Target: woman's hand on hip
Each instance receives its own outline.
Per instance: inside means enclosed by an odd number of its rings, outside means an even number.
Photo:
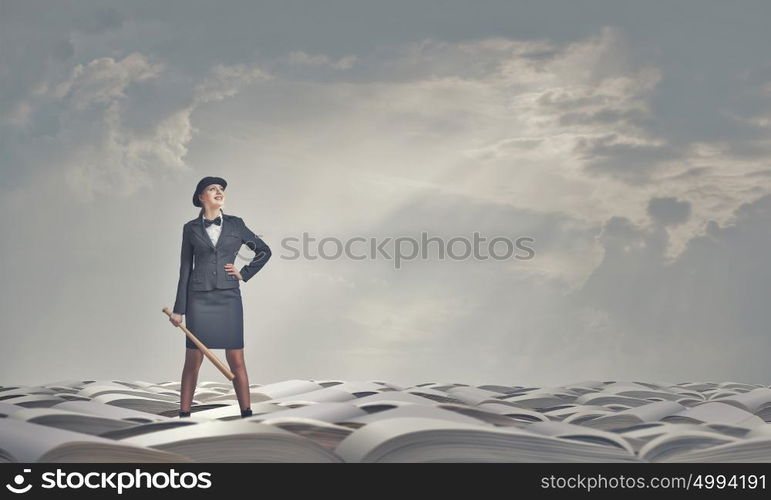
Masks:
[[[172,313],[170,317],[169,318],[170,322],[175,326],[180,326],[178,325],[182,323],[183,315],[175,313]]]
[[[225,265],[225,269],[228,274],[236,276],[238,280],[243,281],[243,278],[239,271],[234,268],[233,264],[227,263]]]

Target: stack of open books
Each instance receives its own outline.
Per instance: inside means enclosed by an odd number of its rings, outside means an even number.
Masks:
[[[190,418],[179,419],[179,382],[106,381],[74,380],[35,386],[0,386],[0,462],[542,462],[771,462],[771,390],[768,386],[726,382],[651,383],[627,381],[585,381],[559,387],[473,386],[457,383],[424,383],[405,388],[383,381],[291,380],[250,387],[253,416],[243,419],[231,383],[199,382]]]

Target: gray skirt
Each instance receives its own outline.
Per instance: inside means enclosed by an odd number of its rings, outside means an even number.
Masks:
[[[186,317],[185,323],[187,328],[209,349],[240,349],[244,347],[243,332],[243,308],[240,288],[230,288],[228,289],[215,289],[208,291],[200,291],[188,290]],[[185,335],[187,348],[197,349],[196,345]]]

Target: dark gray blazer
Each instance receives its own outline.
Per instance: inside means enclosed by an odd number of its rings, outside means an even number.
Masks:
[[[245,283],[265,265],[271,256],[271,251],[267,244],[249,229],[241,218],[223,213],[222,229],[217,244],[213,245],[203,223],[201,215],[183,225],[180,272],[175,304],[172,312],[179,314],[186,314],[188,288],[195,291],[208,291],[217,288],[236,288],[240,286],[238,277],[226,273],[224,266],[227,262],[233,264],[237,253],[243,243],[256,253],[254,258],[239,271]]]

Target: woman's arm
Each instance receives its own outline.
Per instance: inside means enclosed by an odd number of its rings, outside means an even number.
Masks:
[[[175,314],[185,314],[186,310],[187,294],[188,283],[193,266],[193,248],[187,227],[183,225],[183,233],[181,251],[180,263],[179,280],[177,289],[176,300],[173,310]]]
[[[254,251],[255,255],[251,262],[240,269],[240,273],[245,283],[264,266],[270,258],[272,253],[268,245],[248,228],[241,218],[241,235],[242,243],[247,245],[250,249]]]

